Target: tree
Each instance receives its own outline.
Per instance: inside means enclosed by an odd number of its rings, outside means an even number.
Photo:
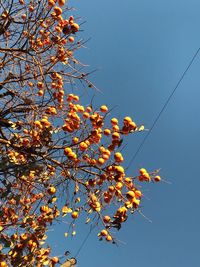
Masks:
[[[99,228],[98,238],[115,244],[116,240],[112,233],[113,228],[120,229],[122,224],[127,220],[129,214],[139,211],[142,192],[137,186],[137,182],[161,181],[157,171],[149,173],[145,168],[140,169],[137,177],[127,177],[123,165],[123,156],[120,151],[120,147],[125,136],[143,130],[144,126],[138,126],[128,115],[121,123],[115,118],[108,119],[110,112],[107,106],[103,105],[99,108],[95,108],[91,105],[83,106],[80,101],[79,96],[73,93],[73,88],[78,84],[94,88],[93,83],[88,80],[88,74],[75,56],[76,51],[84,45],[84,40],[80,39],[78,33],[81,27],[74,17],[70,14],[71,10],[63,0],[1,0],[0,5],[0,70],[1,74],[0,89],[0,190],[1,197],[0,208],[0,267],[13,266],[56,266],[59,262],[59,258],[51,255],[51,248],[46,244],[47,230],[58,220],[71,220],[70,229],[73,235],[76,220],[80,218],[82,214],[86,214],[86,223],[90,223]],[[75,259],[69,259],[65,265],[75,264]],[[65,196],[64,202],[60,201],[61,196]]]

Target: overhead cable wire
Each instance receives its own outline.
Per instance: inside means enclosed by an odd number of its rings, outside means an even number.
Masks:
[[[151,127],[147,133],[144,137],[137,149],[135,153],[132,157],[126,169],[128,169],[130,166],[132,164],[139,153],[144,145],[158,121],[164,111],[172,98],[174,94],[184,78],[186,74],[190,68],[200,51],[200,47],[199,47],[188,64],[185,70],[178,81],[176,85],[165,102],[162,108],[156,117]]]
[[[91,233],[94,228],[94,224],[92,227],[91,225],[89,232],[88,233],[83,240],[75,256],[76,259],[77,257],[78,256],[80,252],[83,248],[89,237]]]
[[[138,148],[133,156],[130,161],[126,169],[128,169],[133,162],[140,151],[144,145],[144,144],[154,128],[159,119],[169,103],[174,94],[185,76],[188,71],[193,63],[197,56],[200,51],[200,47],[199,47],[190,61],[185,70],[181,76],[179,80],[174,88],[167,99],[162,108],[156,117],[151,127],[147,133],[144,137]],[[82,250],[88,239],[91,233],[94,228],[94,227],[95,226],[91,227],[88,233],[83,240],[75,256],[75,258],[79,255],[81,250]]]

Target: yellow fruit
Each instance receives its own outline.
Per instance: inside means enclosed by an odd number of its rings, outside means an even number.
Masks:
[[[58,5],[60,6],[64,6],[65,4],[65,0],[58,0]]]
[[[140,200],[135,198],[134,198],[132,202],[134,204],[135,204],[136,207],[138,207],[140,203]]]
[[[139,190],[137,190],[135,191],[135,195],[137,198],[141,198],[142,194],[143,193]]]
[[[105,215],[103,219],[104,223],[109,223],[111,219],[110,216],[106,215],[106,217]]]
[[[58,263],[59,261],[58,257],[54,256],[56,257],[54,257],[51,259],[52,263]]]
[[[135,196],[135,192],[133,191],[128,191],[126,194],[127,199],[129,199],[129,200],[134,198]]]
[[[55,5],[55,1],[53,0],[48,0],[48,5],[50,6],[54,6]]]
[[[71,216],[73,219],[77,219],[79,215],[80,214],[76,211],[72,212]]]
[[[144,168],[141,168],[139,171],[141,175],[142,175],[148,171]]]
[[[54,11],[56,14],[56,16],[58,16],[62,14],[62,9],[60,7],[56,6],[54,7]]]
[[[114,155],[115,161],[120,162],[124,161],[123,160],[123,157],[121,153],[120,152],[116,152]]]
[[[37,84],[37,88],[40,89],[44,88],[44,83],[42,82],[38,82]]]
[[[116,186],[115,187],[117,190],[121,190],[123,186],[123,183],[121,182],[117,182]]]
[[[41,206],[40,209],[41,212],[45,213],[49,211],[49,207],[47,206]]]
[[[105,159],[101,157],[98,159],[98,163],[101,165],[105,163]]]
[[[69,42],[73,43],[74,42],[74,38],[75,37],[71,36],[68,38]]]
[[[125,117],[124,120],[124,124],[128,124],[133,121],[132,120],[130,117]]]
[[[73,137],[73,143],[78,143],[79,142],[79,138],[77,137]]]
[[[114,140],[118,140],[120,138],[120,134],[118,132],[114,132],[112,135],[112,137]]]
[[[129,126],[131,130],[136,130],[137,128],[137,127],[136,123],[132,121],[132,122],[129,123]]]
[[[90,117],[90,114],[88,112],[84,112],[83,115],[84,118],[86,119]]]
[[[24,14],[20,17],[24,20],[26,20],[26,14]]]
[[[40,121],[36,120],[34,123],[35,126],[39,128],[43,127],[42,126]]]
[[[106,105],[102,105],[100,108],[101,112],[107,112],[108,110],[107,106]]]
[[[107,229],[106,231],[105,229],[101,231],[101,235],[103,236],[107,236],[108,234]]]
[[[50,195],[51,195],[55,194],[56,190],[56,188],[52,186],[47,189],[49,190],[47,190]]]
[[[7,262],[2,262],[4,261],[0,262],[0,267],[7,267],[9,266],[5,263]]]
[[[127,210],[128,209],[124,206],[123,206],[121,207],[117,210],[118,215],[119,214],[121,215],[119,216],[124,216],[126,214]]]
[[[129,184],[132,182],[132,179],[128,177],[126,177],[124,181]]]
[[[115,166],[115,171],[122,174],[124,173],[124,168],[121,166]]]
[[[114,130],[112,131],[118,132],[120,128],[119,127],[118,125],[113,125],[112,129]]]
[[[70,147],[66,147],[64,150],[64,154],[67,155],[72,152],[72,149]]]
[[[110,242],[110,241],[114,240],[112,238],[112,236],[108,235],[106,238],[106,240]]]
[[[71,151],[68,155],[68,158],[71,160],[76,160],[77,158],[77,157],[76,153],[72,152]]]
[[[87,149],[88,147],[88,146],[85,142],[81,142],[79,146],[80,150],[83,151]]]
[[[108,187],[108,189],[110,192],[114,192],[115,191],[115,187],[111,185],[111,186]]]
[[[112,118],[111,120],[111,124],[114,125],[118,125],[118,120],[116,118]]]
[[[145,181],[150,182],[151,181],[151,177],[150,177],[149,173],[145,173],[142,175],[145,180]]]
[[[110,129],[105,129],[104,131],[104,135],[109,136],[111,133]]]
[[[29,7],[29,11],[32,12],[34,11],[34,8],[31,4]]]
[[[26,240],[28,237],[28,235],[24,233],[25,234],[21,234],[20,239],[22,241]]]
[[[72,23],[74,24],[71,24],[71,29],[72,33],[74,33],[78,31],[79,31],[80,26],[76,23]]]
[[[154,177],[154,181],[157,182],[161,181],[161,177],[157,175],[157,176]]]

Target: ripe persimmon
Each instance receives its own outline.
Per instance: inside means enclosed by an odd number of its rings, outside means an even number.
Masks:
[[[65,0],[58,0],[58,5],[62,7],[63,6],[65,5]]]
[[[71,216],[73,219],[77,219],[79,217],[79,213],[76,211],[75,211],[71,213]]]
[[[109,223],[111,220],[110,216],[107,215],[103,217],[104,224],[105,223]]]
[[[154,177],[154,181],[156,182],[160,182],[161,181],[161,177],[157,175]]]
[[[55,194],[56,190],[56,188],[52,186],[47,189],[49,190],[47,190],[50,195],[51,195]]]
[[[106,113],[108,110],[107,106],[106,105],[102,105],[100,108],[101,112],[102,112]]]
[[[113,239],[111,235],[107,235],[106,238],[107,241],[109,242],[113,240]]]
[[[56,6],[54,7],[54,11],[56,15],[57,16],[58,16],[62,14],[62,9],[60,7]]]
[[[101,235],[103,236],[107,236],[108,235],[108,231],[104,229],[102,230],[101,231]]]

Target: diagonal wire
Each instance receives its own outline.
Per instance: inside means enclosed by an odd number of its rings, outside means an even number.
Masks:
[[[162,108],[155,119],[150,129],[145,136],[139,146],[135,153],[131,159],[126,169],[128,169],[135,159],[138,154],[142,148],[145,142],[151,133],[153,129],[158,121],[163,112],[166,108],[174,94],[177,89],[185,76],[187,72],[190,68],[197,56],[200,51],[200,47],[199,47],[192,58],[187,67],[181,76],[178,82],[173,90],[167,99]],[[75,256],[75,259],[79,254],[81,250],[82,250],[88,239],[91,233],[94,228],[94,226],[92,227],[90,227],[90,229],[88,233],[83,240]]]
[[[88,233],[83,240],[75,256],[76,259],[77,257],[84,246],[88,239],[91,233],[95,226],[93,226],[95,225],[91,226],[89,232]]]
[[[137,156],[144,145],[144,144],[154,128],[159,119],[169,103],[177,89],[188,71],[199,53],[200,49],[200,47],[199,47],[190,61],[185,70],[181,76],[179,80],[174,88],[167,99],[162,108],[156,117],[151,127],[147,133],[144,137],[135,153],[132,157],[126,169],[128,169],[130,166],[134,161],[136,157]]]

